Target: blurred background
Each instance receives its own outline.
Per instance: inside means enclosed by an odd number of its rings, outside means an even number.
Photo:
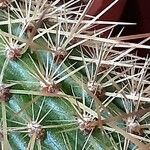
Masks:
[[[115,21],[129,22],[136,23],[136,25],[130,26],[125,26],[125,28],[122,34],[123,35],[139,34],[146,33],[150,33],[150,0],[119,0],[115,6],[114,6],[105,14],[100,18],[100,20]],[[91,15],[95,15],[102,11],[105,8],[115,0],[93,0],[93,3],[88,13]],[[148,54],[150,54],[150,50],[144,50],[144,51],[144,53],[142,49],[138,50],[138,55],[146,57],[145,56]],[[114,35],[118,33],[122,27],[117,27],[115,30]],[[136,40],[132,40],[132,42],[138,42],[142,40],[140,39]],[[145,43],[150,45],[150,42]],[[96,28],[100,28],[100,25],[99,27]],[[85,1],[87,0],[82,0]]]

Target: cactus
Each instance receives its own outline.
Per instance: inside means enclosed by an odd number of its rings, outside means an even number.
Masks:
[[[118,2],[118,0],[114,0],[111,4],[96,16],[91,16],[87,15],[88,10],[92,4],[92,0],[87,1],[73,0],[67,1],[55,0],[51,1],[45,0],[2,0],[0,3],[0,64],[0,113],[1,121],[0,132],[1,150],[59,150],[57,149],[65,150],[114,150],[137,149],[146,150],[150,149],[149,144],[150,140],[149,93],[149,67],[150,61],[149,57],[144,58],[137,56],[134,50],[137,48],[142,49],[150,49],[150,46],[143,44],[149,40],[148,34],[144,35],[145,39],[138,44],[125,41],[131,39],[141,38],[143,35],[121,36],[123,29],[119,32],[117,36],[112,37],[113,29],[117,26],[135,25],[133,23],[102,21],[97,21],[99,18]],[[93,26],[103,24],[104,26],[98,30],[92,30]]]

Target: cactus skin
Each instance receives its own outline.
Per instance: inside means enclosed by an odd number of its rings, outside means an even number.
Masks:
[[[66,150],[72,149],[79,150],[96,150],[119,149],[125,144],[119,140],[126,141],[128,149],[137,148],[148,149],[147,142],[140,143],[139,139],[134,140],[129,133],[139,136],[146,135],[145,131],[140,125],[144,125],[150,121],[147,116],[140,122],[140,117],[147,113],[150,109],[145,107],[145,102],[139,101],[137,109],[137,100],[131,102],[132,98],[125,98],[129,88],[128,82],[132,81],[134,74],[139,83],[141,78],[132,67],[133,62],[129,60],[134,59],[134,55],[127,53],[124,57],[123,52],[108,52],[118,41],[107,38],[100,38],[99,34],[112,30],[114,26],[109,26],[98,33],[93,33],[88,30],[93,24],[90,20],[86,20],[86,13],[93,1],[86,2],[86,6],[81,5],[79,1],[72,0],[64,3],[58,0],[52,1],[42,0],[38,1],[11,0],[13,1],[2,1],[0,7],[0,46],[0,100],[1,104],[0,111],[1,122],[0,133],[1,149],[6,150],[59,150],[57,149]],[[142,70],[142,66],[146,68],[149,64],[147,58],[137,58],[145,61],[140,69],[147,75],[147,70]],[[110,62],[118,57],[119,61]],[[130,65],[124,69],[121,65]],[[136,44],[131,43],[133,50]],[[145,92],[142,96],[147,99]],[[141,90],[140,83],[137,87]],[[116,2],[115,0],[111,5],[113,6]],[[127,42],[122,44],[129,46]],[[101,65],[102,61],[106,63]],[[150,104],[148,100],[146,104]],[[123,75],[120,70],[123,70]],[[142,78],[146,80],[147,81],[146,77]],[[129,124],[128,119],[131,119]],[[119,95],[122,94],[123,98]]]

